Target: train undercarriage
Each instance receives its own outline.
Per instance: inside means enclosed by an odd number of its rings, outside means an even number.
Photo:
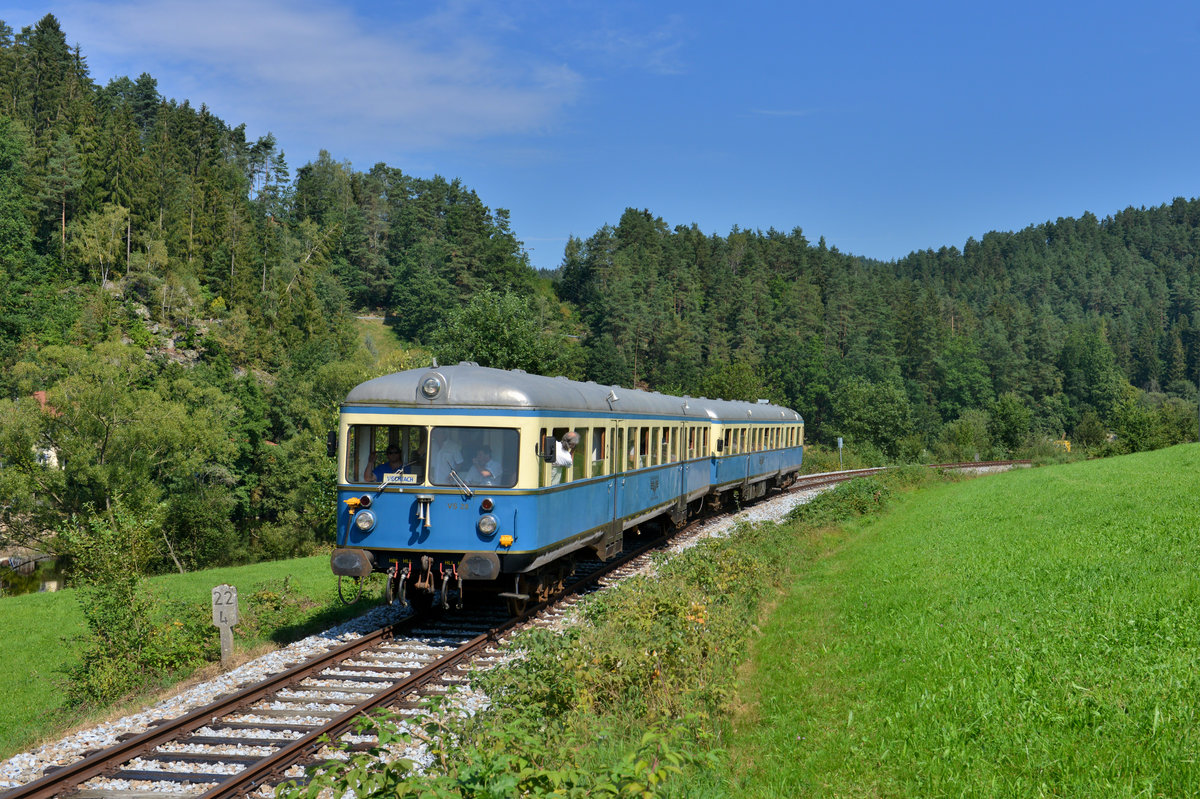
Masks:
[[[356,574],[344,575],[356,578],[352,596],[348,598],[339,575],[338,590],[343,602],[349,604],[359,600],[366,580],[373,571],[385,574],[383,602],[420,612],[463,608],[466,593],[503,599],[512,613],[521,614],[532,604],[540,604],[563,592],[576,568],[580,554],[592,550],[600,560],[606,560],[620,551],[626,536],[659,535],[671,528],[680,529],[704,513],[715,513],[760,499],[775,489],[787,489],[796,479],[791,473],[751,483],[746,483],[705,494],[628,528],[620,535],[606,535],[588,546],[518,572],[502,571],[499,562],[480,566],[468,555],[392,557],[384,553],[354,553],[362,562]],[[491,579],[477,579],[485,574]]]

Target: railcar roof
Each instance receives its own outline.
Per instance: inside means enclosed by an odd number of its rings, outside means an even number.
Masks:
[[[647,414],[697,417],[725,421],[797,422],[802,420],[795,411],[771,404],[670,396],[658,393],[529,374],[520,370],[509,371],[461,363],[454,366],[434,367],[394,373],[359,384],[347,395],[343,407],[349,409],[355,406],[513,408],[595,412],[599,414]],[[432,400],[422,393],[422,386],[432,376],[441,381],[441,388]]]

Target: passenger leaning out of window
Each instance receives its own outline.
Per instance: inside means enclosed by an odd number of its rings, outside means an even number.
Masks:
[[[562,482],[566,473],[573,465],[573,453],[580,440],[578,432],[570,431],[565,434],[562,440],[556,442],[556,457],[551,482],[552,486]]]

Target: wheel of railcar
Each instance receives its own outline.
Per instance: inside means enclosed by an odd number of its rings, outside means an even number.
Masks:
[[[528,598],[523,599],[512,597],[505,598],[506,599],[509,612],[513,615],[520,615],[524,613],[528,604]]]
[[[542,581],[540,577],[532,575],[521,575],[516,582],[517,593],[524,595],[527,598],[521,599],[511,597],[507,598],[509,610],[515,615],[524,614],[531,600],[535,602],[545,601],[543,597]]]

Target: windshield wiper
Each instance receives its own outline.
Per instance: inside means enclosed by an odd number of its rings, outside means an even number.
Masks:
[[[451,469],[449,472],[450,476],[461,489],[466,499],[470,499],[473,495],[473,491],[462,479],[455,470]]]

